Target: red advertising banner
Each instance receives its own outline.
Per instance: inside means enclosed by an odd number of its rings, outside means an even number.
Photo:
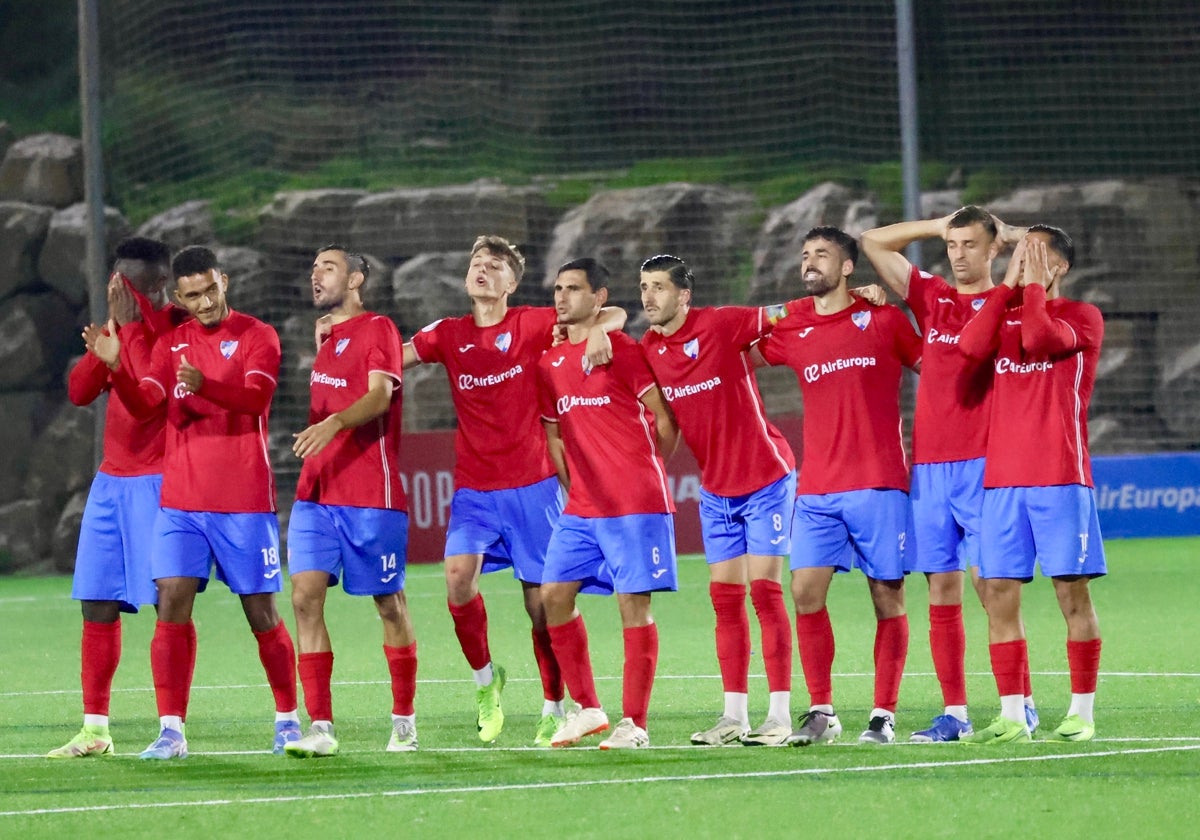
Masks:
[[[454,431],[405,433],[403,439],[402,478],[409,501],[409,563],[441,562],[451,499],[453,493]],[[681,440],[678,450],[667,464],[670,486],[677,509],[675,524],[677,551],[681,554],[703,552],[698,511],[700,484],[700,471],[693,454]],[[798,458],[800,454],[800,416],[771,418],[791,444]]]

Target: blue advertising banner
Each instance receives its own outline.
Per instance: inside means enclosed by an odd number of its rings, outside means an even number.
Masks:
[[[1200,535],[1200,453],[1168,453],[1147,455],[1101,456],[1093,458],[1092,465],[1101,530],[1105,538],[1186,536]]]

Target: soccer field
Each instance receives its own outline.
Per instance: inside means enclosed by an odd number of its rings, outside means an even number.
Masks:
[[[833,690],[845,731],[843,743],[807,748],[690,747],[689,733],[710,726],[721,706],[705,565],[696,557],[680,559],[680,592],[654,598],[662,649],[650,714],[651,749],[613,754],[590,747],[550,751],[529,748],[542,700],[518,586],[504,574],[484,578],[495,660],[508,668],[505,730],[493,746],[480,745],[474,734],[473,688],[446,610],[440,565],[412,567],[407,587],[419,644],[417,716],[421,750],[410,754],[387,754],[390,701],[379,625],[371,602],[331,591],[327,609],[335,647],[334,704],[342,755],[300,761],[271,755],[272,701],[237,599],[217,583],[196,602],[199,651],[188,729],[191,756],[184,761],[141,762],[136,754],[158,734],[148,654],[153,615],[125,617],[124,658],[115,682],[112,709],[115,758],[51,761],[40,756],[69,739],[80,725],[78,672],[79,612],[66,578],[0,579],[0,837],[276,837],[627,837],[1074,837],[1195,836],[1200,818],[1200,646],[1196,633],[1200,539],[1113,541],[1107,545],[1111,575],[1093,586],[1105,640],[1093,743],[980,746],[901,743],[942,709],[928,652],[925,582],[910,577],[911,644],[893,747],[855,744],[871,706],[873,617],[862,575],[838,576],[829,597],[838,647]],[[1069,698],[1063,623],[1047,580],[1026,587],[1026,619],[1034,690],[1045,733],[1059,722]],[[614,600],[583,597],[601,699],[614,722],[620,710],[621,633]],[[975,726],[985,725],[998,709],[981,607],[967,606],[968,682]],[[756,651],[750,687],[752,724],[766,714],[766,684]],[[805,710],[808,699],[796,660],[792,711]]]

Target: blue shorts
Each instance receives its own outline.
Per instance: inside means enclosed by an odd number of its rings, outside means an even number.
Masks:
[[[797,497],[792,529],[793,548],[789,569],[834,567],[843,573],[858,566],[868,577],[879,580],[901,580],[909,564],[912,548],[912,514],[908,494],[899,490],[868,489],[820,495],[806,494]]]
[[[408,515],[403,511],[384,509],[326,505],[305,501],[295,501],[290,515],[287,537],[288,574],[313,571],[326,572],[329,586],[336,586],[341,572],[344,589],[348,594],[366,596],[394,594],[404,589],[407,555]]]
[[[796,494],[796,475],[794,470],[776,481],[752,493],[733,497],[720,496],[701,489],[699,507],[703,541],[708,563],[712,564],[749,554],[767,556],[787,556],[791,551],[791,525]]]
[[[985,489],[982,516],[980,577],[1032,580],[1036,563],[1044,577],[1079,576],[1097,577],[1106,574],[1106,563],[1094,495],[1091,488],[1081,485],[1052,486]]]
[[[199,591],[204,591],[214,566],[218,578],[236,594],[243,595],[279,592],[282,588],[282,568],[280,563],[278,519],[275,513],[230,513],[198,512],[161,508],[155,520],[152,571],[154,579],[173,577],[194,577],[200,579]]]
[[[151,572],[151,559],[155,517],[158,511],[162,479],[161,474],[126,477],[117,477],[99,471],[91,484],[81,522],[71,596],[77,600],[119,601],[121,611],[137,613],[139,606],[157,604],[157,591]]]
[[[541,584],[548,543],[563,506],[558,477],[550,477],[534,484],[519,488],[484,491],[462,488],[456,489],[452,498],[444,556],[449,557],[459,555],[483,555],[483,574],[512,567],[514,577],[523,582]]]
[[[580,581],[582,593],[610,595],[615,592],[625,594],[677,590],[677,578],[673,514],[639,514],[600,518],[587,518],[563,514],[556,523],[548,548],[543,583]]]
[[[910,553],[913,565],[907,570],[928,573],[966,571],[968,566],[979,566],[981,513],[983,501],[984,458],[970,460],[913,465],[910,491],[916,551]]]

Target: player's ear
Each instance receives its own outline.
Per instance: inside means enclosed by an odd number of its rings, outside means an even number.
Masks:
[[[609,291],[607,287],[602,287],[595,292],[596,299],[597,311],[606,305]]]

